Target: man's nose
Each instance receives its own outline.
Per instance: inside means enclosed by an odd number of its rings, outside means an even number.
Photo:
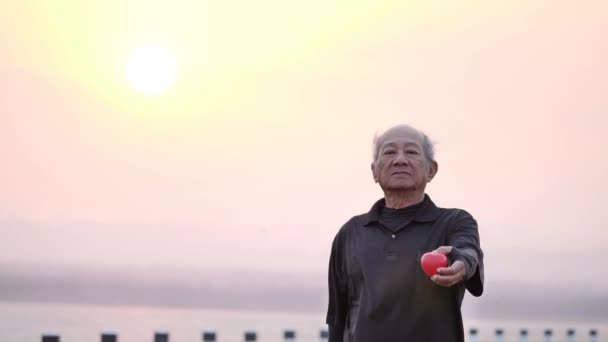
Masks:
[[[408,165],[409,163],[409,162],[404,152],[398,152],[396,155],[394,160],[393,161],[393,165]]]

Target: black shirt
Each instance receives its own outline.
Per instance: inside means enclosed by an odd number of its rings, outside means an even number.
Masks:
[[[379,222],[384,226],[394,232],[396,232],[411,222],[419,208],[421,207],[424,201],[404,208],[395,209],[384,206],[381,211]]]
[[[381,198],[368,213],[353,217],[339,231],[333,241],[329,267],[329,302],[327,314],[331,342],[399,342],[410,341],[433,342],[463,342],[464,336],[460,308],[466,287],[475,297],[483,293],[483,254],[480,247],[477,223],[470,214],[463,210],[438,208],[426,194],[424,198],[404,225],[390,224],[392,229],[385,225],[387,211]],[[462,259],[467,270],[466,281],[448,288],[435,285],[420,267],[420,259],[423,254],[442,246],[454,246],[453,251],[448,256],[451,262]]]

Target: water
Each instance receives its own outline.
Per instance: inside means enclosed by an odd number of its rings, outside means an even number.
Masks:
[[[203,330],[216,331],[219,341],[243,341],[243,332],[252,330],[258,332],[258,340],[265,342],[282,342],[283,331],[287,329],[295,330],[297,334],[296,341],[309,342],[319,342],[319,331],[324,328],[324,313],[289,313],[172,308],[41,303],[22,303],[0,302],[0,342],[40,342],[42,333],[58,333],[61,337],[61,342],[98,342],[103,331],[112,331],[118,334],[118,342],[152,342],[154,331],[169,331],[171,342],[201,342]],[[529,332],[529,342],[543,341],[543,331],[548,328],[553,329],[553,342],[566,341],[566,330],[571,328],[576,329],[577,337],[574,341],[588,341],[588,332],[591,328],[599,330],[599,341],[604,341],[608,330],[608,324],[601,322],[568,322],[467,320],[464,325],[467,332],[470,327],[476,327],[479,331],[477,342],[495,341],[493,336],[495,328],[502,328],[505,333],[502,342],[519,341],[519,328],[527,328]]]
[[[318,341],[319,331],[323,328],[324,316],[320,314],[277,313],[265,312],[171,308],[91,305],[44,303],[14,303],[0,302],[0,342],[39,342],[43,333],[58,333],[61,337],[61,342],[73,342],[100,341],[101,331],[112,331],[118,334],[119,342],[151,342],[155,331],[169,331],[171,342],[198,342],[202,340],[203,330],[216,331],[219,341],[242,341],[243,332],[251,330],[258,332],[258,341],[282,341],[283,329],[296,329],[298,341]]]

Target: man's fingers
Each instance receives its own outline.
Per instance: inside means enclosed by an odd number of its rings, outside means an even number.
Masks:
[[[438,274],[447,276],[449,275],[453,275],[459,272],[459,269],[458,269],[454,267],[444,267],[442,268],[438,268],[437,271]]]
[[[441,253],[442,254],[447,255],[451,252],[452,248],[451,246],[442,246],[438,248],[433,252]]]
[[[456,260],[451,266],[447,267],[438,268],[437,271],[440,275],[453,275],[458,273],[464,270],[465,267],[463,262],[459,260]]]
[[[456,276],[450,276],[434,275],[431,279],[435,284],[446,287],[452,286],[458,282],[458,277]]]
[[[438,285],[447,287],[456,284],[462,280],[464,275],[462,272],[462,274],[458,273],[459,274],[451,275],[434,275],[431,279],[432,281]]]
[[[431,279],[436,284],[441,286],[448,287],[452,286],[458,283],[464,279],[465,273],[465,269],[463,261],[456,261],[452,266],[443,268],[438,268],[438,274],[434,275]]]

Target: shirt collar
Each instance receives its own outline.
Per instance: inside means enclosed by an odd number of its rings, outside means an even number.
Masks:
[[[413,221],[422,222],[430,222],[436,220],[440,213],[440,209],[436,206],[427,194],[425,194],[422,205],[416,212]],[[386,199],[382,198],[375,203],[370,210],[367,215],[367,219],[364,226],[379,222],[379,218],[382,211],[385,205],[385,200]]]

